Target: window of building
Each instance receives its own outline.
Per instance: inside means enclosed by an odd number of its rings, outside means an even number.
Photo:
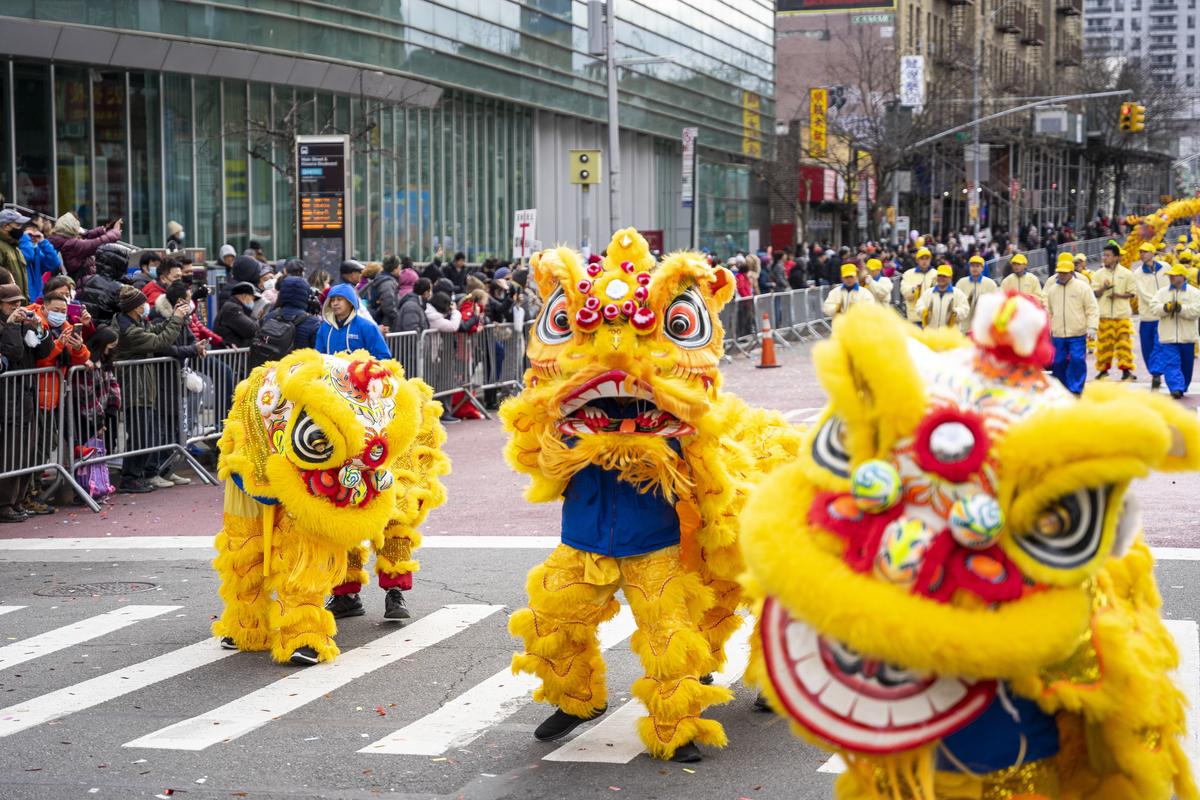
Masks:
[[[271,125],[270,86],[253,82],[250,86],[249,111],[248,115],[250,148],[248,155],[250,174],[249,198],[250,206],[250,225],[249,238],[260,243],[270,258],[281,257],[291,251],[282,248],[272,235],[273,216],[272,212],[274,171],[267,159],[271,157],[270,140],[254,134],[264,130],[270,131],[272,137],[280,135]]]
[[[274,170],[275,188],[275,226],[274,235],[277,257],[281,254],[296,255],[297,251],[295,226],[296,202],[292,187],[284,171]],[[285,129],[285,120],[295,109],[295,92],[291,87],[272,87],[271,124],[274,129]],[[294,156],[291,145],[281,137],[276,136],[271,139],[270,146],[273,152],[272,160],[277,164],[287,164]]]
[[[1138,18],[1134,18],[1130,20],[1130,30],[1134,32],[1139,32],[1141,29],[1141,20]]]
[[[131,158],[129,169],[130,214],[126,222],[127,238],[138,246],[160,247],[165,239],[165,223],[162,217],[162,160],[160,124],[161,116],[158,73],[130,72],[129,77],[129,142]]]
[[[233,245],[236,251],[240,253],[248,247],[249,235],[249,167],[247,153],[247,84],[241,81],[225,81],[223,85],[223,146],[224,150],[223,177],[225,242]]]
[[[92,227],[94,218],[92,199],[90,129],[90,78],[88,70],[82,67],[56,66],[54,73],[57,198],[55,213],[59,215],[72,211],[86,229]]]
[[[165,180],[165,217],[168,222],[175,221],[184,227],[188,242],[201,246],[208,246],[208,242],[200,237],[194,214],[193,146],[192,78],[185,76],[166,72],[162,77],[163,101],[163,135],[165,159],[164,170],[169,179]],[[158,235],[165,237],[165,230]]]
[[[101,224],[124,218],[127,213],[127,200],[128,182],[126,155],[127,137],[125,127],[126,118],[125,99],[125,72],[98,72],[90,69],[89,76],[101,78],[92,82],[95,161],[94,177],[95,183],[96,223]]]
[[[221,85],[219,80],[196,76],[193,80],[194,94],[195,166],[195,197],[196,203],[197,241],[216,248],[225,243],[222,201],[222,186],[223,178]]]

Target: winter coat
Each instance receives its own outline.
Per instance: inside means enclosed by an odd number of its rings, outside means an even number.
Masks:
[[[367,285],[364,296],[369,312],[377,325],[387,327],[389,331],[395,330],[398,323],[397,307],[399,298],[397,292],[399,284],[392,273],[382,272]]]
[[[429,321],[425,311],[424,302],[417,294],[411,292],[400,299],[397,312],[398,323],[394,331],[399,332],[420,332],[429,328]]]
[[[452,310],[449,316],[442,315],[432,304],[425,304],[425,313],[427,318],[428,326],[437,331],[451,333],[459,332],[462,321],[461,312],[457,309]]]
[[[23,234],[18,243],[19,248],[26,262],[27,284],[27,297],[31,302],[42,297],[43,291],[43,277],[46,273],[57,274],[62,266],[62,259],[51,243],[44,238],[35,246],[27,234]]]
[[[267,316],[280,318],[297,326],[292,349],[315,348],[316,336],[321,324],[321,320],[308,312],[310,290],[306,280],[297,276],[287,276],[277,283],[277,307]]]
[[[316,349],[321,353],[332,354],[364,349],[377,359],[387,359],[392,357],[383,335],[374,323],[360,316],[358,309],[358,299],[351,285],[341,284],[331,289],[323,307],[323,320],[316,334]],[[341,297],[351,303],[351,311],[346,320],[339,324],[333,311],[330,302],[333,297]]]
[[[90,352],[84,343],[75,348],[69,345],[67,339],[74,329],[70,322],[66,322],[57,330],[51,328],[44,307],[36,304],[27,307],[37,315],[53,343],[48,353],[35,361],[36,367],[60,367],[64,373],[68,367],[85,364],[90,359]],[[38,391],[39,407],[44,410],[50,410],[58,407],[61,395],[62,376],[47,374],[38,377]]]
[[[442,276],[451,281],[454,285],[457,292],[463,292],[467,290],[466,285],[468,274],[465,266],[460,270],[456,269],[453,264],[447,264],[442,269]]]
[[[258,330],[258,324],[251,316],[247,308],[235,298],[231,297],[223,302],[216,316],[214,324],[214,330],[226,343],[230,347],[248,347]]]
[[[55,342],[33,321],[20,324],[9,324],[6,319],[0,319],[0,372],[34,369],[37,360],[46,357]],[[10,432],[30,423],[29,417],[35,401],[35,382],[21,379],[19,390],[15,387],[9,391],[5,403],[0,403],[0,420],[3,424],[3,429]],[[40,336],[32,348],[26,340],[26,334],[31,331]],[[5,443],[0,439],[0,448]]]
[[[0,233],[0,266],[8,270],[12,275],[15,283],[28,299],[28,276],[25,258],[18,245],[18,241],[12,239],[5,234]]]
[[[401,299],[413,291],[415,284],[420,277],[414,269],[408,268],[399,270],[395,274],[398,286],[397,289],[397,298]]]
[[[173,314],[161,325],[151,325],[147,320],[134,320],[127,313],[117,314],[116,321],[120,333],[113,361],[145,360],[163,355],[176,355],[172,349],[179,339],[183,326],[183,321]],[[158,373],[162,366],[155,364],[134,366],[126,376],[125,385],[128,393],[127,406],[154,407],[159,401]]]
[[[61,256],[62,264],[68,275],[78,283],[83,276],[95,274],[95,253],[103,244],[120,241],[120,231],[97,227],[72,237],[60,232],[52,232],[47,238]]]
[[[1099,324],[1099,307],[1089,281],[1081,277],[1073,276],[1064,284],[1058,282],[1056,275],[1052,275],[1044,287],[1043,295],[1051,323],[1051,336],[1055,338],[1072,338],[1086,335],[1090,331],[1097,331]]]
[[[1190,344],[1200,338],[1200,289],[1185,283],[1182,288],[1176,289],[1168,285],[1157,292],[1141,314],[1145,319],[1158,320],[1158,337],[1160,342],[1166,344]],[[1169,303],[1176,304],[1177,308],[1169,313],[1164,307]]]

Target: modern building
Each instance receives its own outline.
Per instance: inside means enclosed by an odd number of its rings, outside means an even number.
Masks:
[[[62,3],[14,0],[0,6],[0,191],[8,201],[51,214],[73,211],[88,225],[124,217],[128,239],[141,246],[162,245],[171,219],[184,225],[189,243],[213,251],[227,241],[239,249],[256,239],[273,258],[295,253],[294,136],[327,133],[348,134],[352,150],[348,211],[353,221],[353,254],[366,260],[397,252],[428,260],[437,249],[466,251],[472,260],[509,255],[515,210],[538,208],[536,236],[547,244],[580,241],[583,195],[566,181],[569,148],[607,149],[605,60],[588,55],[588,4],[582,0],[226,0],[96,0]],[[620,66],[621,224],[662,232],[665,248],[690,244],[692,212],[681,205],[681,130],[699,128],[699,241],[714,247],[746,247],[767,218],[764,196],[748,176],[774,118],[774,8],[770,0],[610,0],[616,11],[617,58],[669,60]],[[606,241],[609,228],[607,178],[588,198],[592,241]]]

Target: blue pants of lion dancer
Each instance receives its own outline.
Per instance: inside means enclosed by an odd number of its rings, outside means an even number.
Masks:
[[[1141,321],[1139,325],[1139,334],[1143,360],[1153,377],[1161,376],[1164,372],[1159,355],[1158,321]]]
[[[1086,354],[1086,336],[1075,336],[1077,337],[1052,338],[1055,354],[1052,369],[1052,373],[1068,390],[1077,395],[1082,392],[1086,378],[1087,371]]]
[[[1190,385],[1192,379],[1195,356],[1195,343],[1177,344],[1159,342],[1158,347],[1159,361],[1168,389],[1172,392],[1186,392]]]

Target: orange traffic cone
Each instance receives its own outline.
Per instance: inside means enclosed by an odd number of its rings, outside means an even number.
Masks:
[[[776,359],[775,347],[768,314],[764,312],[762,316],[762,325],[761,358],[760,363],[756,368],[776,368],[780,366]]]

